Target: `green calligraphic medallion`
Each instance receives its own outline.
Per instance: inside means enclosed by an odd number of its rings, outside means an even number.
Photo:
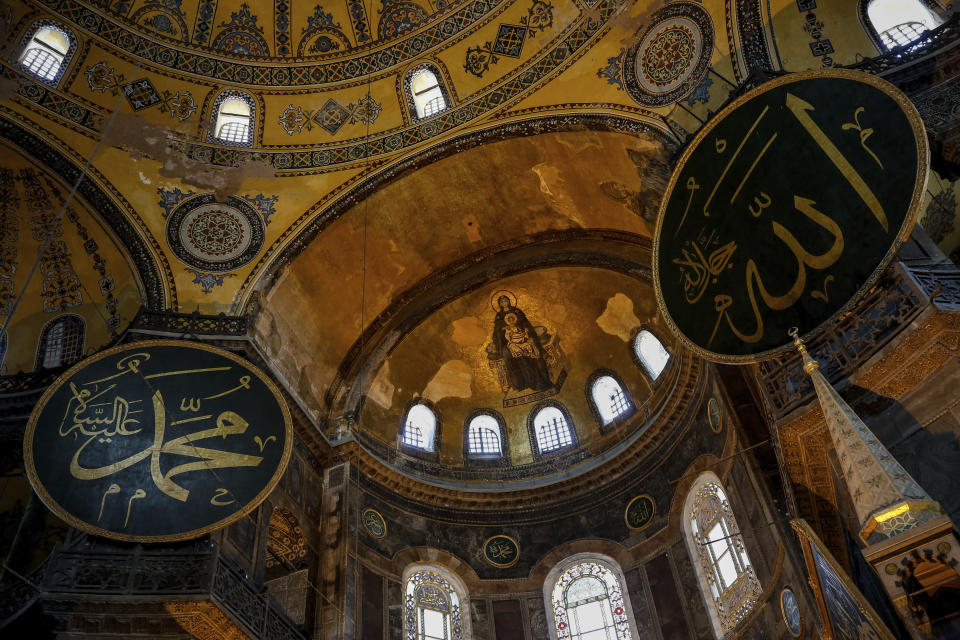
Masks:
[[[660,210],[655,234],[653,262],[655,288],[659,310],[678,339],[699,355],[716,361],[753,362],[792,349],[788,330],[795,326],[806,339],[853,305],[883,272],[913,227],[920,208],[928,174],[928,148],[921,118],[907,97],[894,86],[874,76],[854,71],[830,69],[785,75],[746,93],[707,123],[686,150],[672,176]]]
[[[24,463],[33,488],[48,507],[63,520],[86,532],[124,541],[155,542],[187,540],[226,526],[255,509],[275,487],[287,466],[292,446],[292,425],[289,410],[277,387],[257,368],[236,355],[207,345],[178,341],[150,341],[119,346],[89,357],[62,374],[41,398],[30,417],[24,439]]]
[[[387,530],[387,526],[385,520],[379,512],[373,509],[365,509],[361,515],[361,521],[366,531],[374,538],[382,538],[386,536]]]
[[[519,558],[519,545],[514,539],[506,535],[498,534],[488,539],[483,546],[483,555],[487,562],[496,567],[501,568],[509,568],[516,564]]]
[[[649,525],[652,521],[656,511],[655,504],[651,496],[644,494],[633,498],[628,504],[624,513],[624,518],[627,525],[630,529],[636,530],[640,530]]]

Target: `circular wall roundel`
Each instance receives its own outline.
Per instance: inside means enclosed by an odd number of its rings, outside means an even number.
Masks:
[[[628,50],[624,63],[625,67],[623,75],[628,93],[639,103],[649,106],[661,106],[670,104],[688,95],[702,82],[710,61],[714,41],[712,21],[707,11],[697,4],[683,2],[670,5],[654,14],[653,21],[636,44]]]
[[[174,208],[168,218],[166,232],[168,243],[177,257],[191,266],[207,271],[226,271],[240,267],[250,262],[262,248],[264,241],[264,224],[260,213],[249,203],[232,195],[226,202],[217,202],[213,194],[204,194],[189,199]]]

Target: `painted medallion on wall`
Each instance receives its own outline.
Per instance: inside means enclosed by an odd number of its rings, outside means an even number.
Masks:
[[[494,314],[490,341],[485,346],[487,361],[504,395],[503,408],[538,402],[559,393],[566,377],[565,360],[558,335],[539,323],[541,319],[525,313],[526,301],[522,305],[513,292],[501,289],[492,295],[490,301]]]
[[[375,538],[382,538],[386,536],[387,530],[387,526],[385,520],[379,512],[373,509],[368,508],[363,511],[361,515],[361,520],[364,527],[368,534]]]
[[[785,588],[781,591],[780,598],[780,603],[781,611],[784,622],[791,634],[795,637],[799,637],[802,632],[803,625],[798,603],[795,595],[790,588]]]
[[[857,302],[883,271],[912,229],[922,202],[928,169],[928,150],[922,122],[913,105],[896,87],[877,77],[859,72],[833,69],[785,75],[748,92],[707,123],[681,157],[662,204],[655,235],[653,265],[658,306],[671,331],[693,352],[717,361],[753,362],[794,348],[787,330],[796,325],[805,338]]]
[[[633,498],[628,504],[625,510],[624,516],[626,524],[630,529],[639,530],[646,528],[652,522],[656,509],[655,504],[651,496],[644,494]]]
[[[709,426],[714,433],[720,433],[723,426],[723,415],[718,402],[715,397],[711,397],[708,401],[707,406],[707,413]]]
[[[493,566],[500,568],[509,568],[516,564],[519,558],[519,547],[517,542],[513,538],[501,534],[493,536],[486,541],[483,546],[483,554],[486,561]]]
[[[100,352],[69,369],[45,392],[31,415],[24,438],[24,461],[32,486],[46,505],[61,519],[89,533],[123,541],[159,542],[191,539],[229,525],[257,507],[276,485],[288,463],[292,445],[292,425],[289,411],[277,387],[260,370],[238,356],[210,346],[180,341],[151,341],[125,345]]]
[[[709,14],[699,3],[679,2],[667,6],[654,14],[650,25],[637,43],[628,49],[623,60],[624,69],[622,75],[627,92],[639,103],[648,106],[662,106],[671,104],[685,97],[703,82],[708,69],[714,44],[713,24]]]
[[[213,194],[201,194],[183,201],[173,209],[167,219],[166,234],[168,243],[176,256],[185,263],[198,269],[215,272],[227,271],[241,267],[254,259],[264,244],[265,230],[262,216],[253,205],[241,198],[231,196],[225,203],[217,202]]]

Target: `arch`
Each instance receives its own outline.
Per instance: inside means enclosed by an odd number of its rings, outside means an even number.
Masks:
[[[404,640],[472,640],[472,633],[468,591],[460,578],[446,568],[433,564],[418,564],[406,566],[402,576],[404,599],[403,634]]]
[[[631,354],[634,360],[653,386],[667,369],[672,359],[672,355],[658,335],[649,327],[639,327],[636,331],[631,342]]]
[[[438,413],[430,401],[423,399],[417,399],[410,404],[405,412],[398,435],[398,440],[401,447],[405,452],[414,453],[438,454],[436,443],[439,437],[440,429],[440,422]]]
[[[57,317],[48,322],[42,330],[37,351],[35,370],[46,369],[54,369],[69,365],[79,360],[83,353],[85,334],[85,322],[81,316],[73,314],[65,314]]]
[[[748,556],[740,529],[719,478],[713,472],[705,471],[692,483],[684,503],[682,521],[688,551],[695,568],[699,587],[709,613],[716,638],[721,639],[747,617],[756,605],[761,593],[761,587]]]
[[[627,595],[625,577],[618,563],[611,557],[595,553],[578,553],[562,560],[548,573],[543,585],[543,594],[549,622],[548,626],[551,640],[579,640],[583,638],[602,640],[632,640],[639,637],[630,601]]]
[[[77,40],[72,31],[59,22],[52,20],[38,20],[30,25],[22,38],[17,63],[24,72],[51,86],[57,86],[62,78],[77,48]]]
[[[264,586],[291,619],[300,624],[305,622],[309,589],[309,562],[307,541],[299,521],[290,509],[278,505],[272,511],[267,527],[267,535]]]
[[[547,455],[553,455],[574,449],[578,445],[573,424],[570,414],[562,404],[554,401],[546,401],[535,406],[528,416],[528,430],[531,442],[531,449],[535,458]]]
[[[232,146],[251,147],[253,143],[257,108],[253,97],[245,92],[237,90],[228,90],[220,93],[213,102],[211,113],[211,119],[212,125],[208,136],[208,140],[215,143]]]
[[[864,28],[880,52],[888,51],[920,39],[926,31],[936,28],[942,23],[942,19],[930,9],[924,0],[859,0],[859,18]]]
[[[421,62],[409,68],[403,77],[402,90],[407,105],[410,118],[412,122],[428,119],[452,107],[453,103],[447,85],[449,81],[441,71],[437,64],[430,62]]]
[[[602,431],[607,431],[623,423],[635,410],[635,406],[622,381],[618,375],[611,370],[601,369],[591,374],[587,379],[586,392],[590,408]]]
[[[488,409],[477,409],[469,414],[465,420],[463,440],[464,460],[469,464],[485,466],[490,465],[501,465],[507,462],[508,439],[506,435],[506,424],[504,418],[498,412]]]

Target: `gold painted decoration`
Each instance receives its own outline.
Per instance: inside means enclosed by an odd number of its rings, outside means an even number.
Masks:
[[[220,349],[197,343],[163,340],[130,344],[108,349],[82,361],[60,376],[41,398],[30,417],[24,437],[24,461],[30,481],[40,498],[59,518],[88,533],[123,541],[156,542],[187,540],[227,526],[256,508],[271,492],[286,468],[292,448],[292,424],[289,410],[277,387],[262,371],[240,357]]]
[[[289,568],[299,568],[299,564],[307,554],[306,540],[302,529],[296,517],[286,508],[278,507],[274,511],[270,518],[268,530],[267,552],[266,567],[271,568],[277,566],[285,566]]]
[[[798,602],[794,593],[788,586],[780,592],[780,604],[781,614],[785,624],[793,637],[801,637],[803,629],[803,623]]]
[[[645,494],[633,498],[628,504],[624,513],[624,518],[627,525],[630,529],[637,530],[641,530],[647,527],[651,523],[656,512],[656,506],[652,497]]]
[[[671,178],[655,231],[653,266],[657,304],[670,329],[686,346],[707,359],[731,362],[754,362],[791,349],[786,330],[796,325],[806,337],[851,307],[882,273],[912,229],[921,206],[929,168],[925,128],[915,108],[899,89],[875,76],[847,70],[830,69],[785,75],[746,93],[707,123],[686,150]]]
[[[379,512],[373,509],[368,508],[363,511],[361,515],[361,521],[368,534],[375,538],[384,538],[387,533],[387,526],[385,520]]]
[[[723,426],[723,414],[720,408],[719,403],[715,397],[711,397],[708,401],[707,408],[708,422],[711,429],[714,433],[720,433]]]
[[[519,558],[519,546],[516,540],[509,536],[501,534],[493,536],[486,540],[483,546],[483,554],[486,561],[493,566],[499,568],[508,568],[514,566],[517,562]]]

